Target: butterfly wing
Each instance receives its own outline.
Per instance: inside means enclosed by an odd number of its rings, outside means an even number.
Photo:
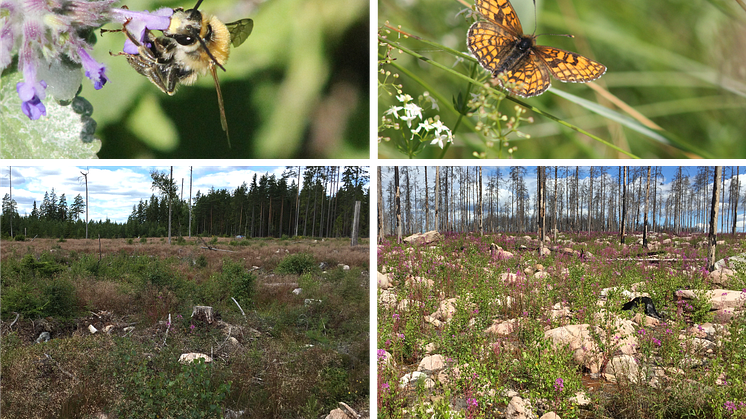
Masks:
[[[506,70],[503,74],[506,82],[504,83],[501,77],[497,77],[501,85],[508,90],[513,95],[517,95],[526,98],[537,96],[543,93],[550,87],[551,83],[550,73],[546,65],[534,54],[532,53],[527,55],[511,69]]]
[[[606,72],[606,67],[602,64],[578,54],[560,49],[546,46],[535,46],[534,51],[539,60],[541,60],[552,75],[559,80],[565,82],[587,82],[598,79]]]
[[[515,11],[508,0],[476,0],[475,5],[478,12],[488,20],[506,29],[517,38],[523,35],[523,29]]]
[[[519,40],[513,33],[502,27],[491,22],[475,22],[470,28],[467,35],[467,45],[469,49],[483,67],[493,73],[503,64],[505,59],[510,55],[513,45]]]

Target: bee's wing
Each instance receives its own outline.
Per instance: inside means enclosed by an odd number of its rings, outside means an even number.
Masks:
[[[252,19],[243,19],[230,23],[226,24],[230,34],[232,44],[234,48],[240,46],[248,37],[251,33],[253,29],[254,24]]]
[[[228,144],[229,148],[231,148],[230,140],[226,117],[225,113],[225,109],[221,90],[217,73],[216,66],[212,65],[211,64],[210,68],[215,84],[217,93],[220,115],[222,129],[225,131]]]

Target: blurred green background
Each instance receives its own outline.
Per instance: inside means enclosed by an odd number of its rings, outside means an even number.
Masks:
[[[245,17],[254,19],[254,30],[244,44],[232,50],[224,71],[218,70],[233,147],[229,149],[220,123],[217,97],[212,77],[208,73],[192,86],[181,86],[174,96],[168,96],[131,68],[124,57],[109,56],[109,52],[121,51],[124,39],[123,33],[109,33],[99,36],[93,55],[97,60],[106,64],[109,83],[97,92],[85,81],[81,95],[94,104],[93,116],[98,123],[97,135],[103,142],[99,158],[369,158],[369,62],[370,58],[369,5],[368,0],[276,0],[264,1],[230,0],[205,0],[200,7],[203,12],[214,14],[226,24]],[[195,0],[163,1],[124,0],[122,4],[133,10],[154,10],[161,7],[193,8]],[[105,28],[118,29],[117,25],[109,24]]]
[[[622,106],[628,106],[661,127],[660,134],[670,140],[668,144],[632,130],[552,93],[553,89],[564,91],[617,111],[624,116],[629,114],[584,84],[562,83],[553,78],[551,91],[534,98],[520,100],[565,120],[642,158],[684,158],[691,157],[746,158],[746,12],[736,1],[632,0],[537,0],[537,33],[574,34],[574,39],[556,36],[540,36],[537,43],[574,51],[599,61],[608,67],[607,73],[595,83],[617,98]],[[384,23],[448,48],[467,53],[466,33],[473,20],[465,13],[466,5],[456,1],[430,0],[379,0],[379,36]],[[620,158],[625,156],[600,143],[529,110],[525,116],[534,116],[534,123],[522,125],[521,131],[531,135],[530,139],[510,137],[509,147],[518,147],[512,157],[525,158]],[[449,100],[467,92],[468,82],[409,55],[393,49],[391,55],[395,61]],[[458,59],[450,52],[413,38],[404,38],[392,31],[386,37],[468,77],[472,73],[473,62]],[[486,151],[484,139],[461,122],[445,158],[473,158],[472,153]],[[534,7],[531,0],[511,0],[526,33],[534,32]],[[415,99],[427,89],[401,71],[397,83],[403,84],[403,90]],[[453,127],[459,115],[440,105],[440,110],[426,110],[424,117],[439,116],[447,126]],[[403,158],[390,141],[379,144],[379,156],[383,158]],[[379,115],[399,102],[379,88]],[[431,158],[440,156],[440,147],[427,146],[418,157]],[[505,100],[499,110],[513,117],[515,103]],[[473,78],[486,77],[486,71],[479,67]],[[379,131],[379,136],[401,135],[389,130]],[[390,65],[383,65],[384,70],[397,71]],[[387,49],[378,46],[379,55]]]

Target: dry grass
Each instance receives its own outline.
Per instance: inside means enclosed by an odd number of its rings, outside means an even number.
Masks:
[[[26,318],[22,317],[9,331],[10,319],[2,318],[2,418],[39,417],[90,418],[100,412],[115,413],[125,400],[133,399],[138,390],[126,387],[133,376],[137,382],[151,380],[150,373],[178,370],[178,354],[193,351],[207,353],[228,341],[219,326],[191,328],[190,310],[194,303],[213,305],[222,320],[234,325],[232,335],[239,339],[240,347],[216,349],[213,379],[233,383],[224,406],[246,411],[248,417],[322,417],[336,401],[345,401],[363,411],[367,410],[368,354],[368,317],[367,278],[370,264],[367,243],[352,249],[347,239],[318,241],[267,239],[232,244],[230,239],[219,239],[212,247],[230,252],[204,249],[200,239],[169,245],[158,237],[142,243],[125,239],[101,240],[102,261],[98,262],[99,240],[71,239],[63,242],[53,239],[2,243],[1,261],[13,267],[15,277],[2,284],[11,288],[31,278],[36,287],[52,281],[71,281],[80,311],[71,320]],[[224,291],[232,282],[225,269],[227,259],[256,274],[256,293],[243,318],[231,300],[225,298]],[[274,274],[273,269],[288,255],[307,253],[329,266],[328,273],[315,272],[303,276]],[[22,271],[18,261],[28,253],[63,269],[50,278]],[[86,325],[93,324],[100,329],[106,324],[117,324],[111,336],[101,333],[91,336]],[[50,329],[53,339],[43,344],[32,343],[45,327]],[[304,298],[324,299],[324,305],[304,306]],[[140,379],[136,367],[147,360],[149,371]],[[136,323],[134,332],[123,332],[121,324]],[[174,319],[167,338],[165,321],[170,313]],[[259,330],[259,336],[240,332],[241,328]],[[349,265],[353,271],[336,269],[338,263]],[[297,287],[304,287],[302,296],[291,293]],[[220,296],[220,301],[200,301],[211,296]],[[97,315],[110,311],[105,322]],[[56,361],[49,361],[45,352]]]

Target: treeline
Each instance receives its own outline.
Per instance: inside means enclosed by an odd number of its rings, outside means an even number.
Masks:
[[[564,166],[538,168],[521,166],[501,167],[383,167],[379,175],[383,179],[379,193],[379,209],[382,219],[381,234],[396,234],[398,218],[404,235],[430,230],[449,231],[525,232],[536,231],[539,203],[536,185],[539,170],[543,170],[547,229],[557,229],[561,231],[589,231],[612,232],[621,230],[623,221],[626,231],[641,231],[646,220],[652,231],[667,231],[677,233],[706,231],[709,224],[715,167],[678,167],[665,178],[662,167],[633,166],[624,171],[623,167],[593,166],[588,167]],[[719,231],[736,233],[739,208],[746,208],[746,194],[741,193],[740,167],[725,167],[720,182]],[[622,212],[626,207],[627,214],[622,222]]]
[[[189,195],[182,192],[167,172],[152,172],[153,188],[159,192],[133,206],[132,212],[125,223],[117,223],[109,220],[92,222],[88,224],[88,236],[107,238],[134,237],[164,237],[168,235],[169,221],[169,201],[171,205],[171,235],[175,237],[193,235],[263,237],[302,236],[325,237],[345,237],[351,234],[355,203],[361,200],[360,219],[360,236],[367,237],[369,233],[369,175],[366,167],[315,167],[288,167],[279,178],[273,174],[255,175],[249,184],[245,182],[233,191],[210,189],[206,194],[198,193],[193,197],[190,217]],[[60,200],[54,200],[56,211],[50,210],[52,191],[48,205],[42,204],[46,211],[34,211],[27,216],[19,216],[14,203],[7,195],[3,200],[3,212],[0,223],[3,235],[9,236],[12,222],[13,234],[44,237],[85,238],[85,221],[79,218],[85,210],[84,200],[82,212],[77,203],[73,210],[72,205],[64,209],[65,217],[58,216],[63,212]],[[298,175],[304,180],[298,195]]]

